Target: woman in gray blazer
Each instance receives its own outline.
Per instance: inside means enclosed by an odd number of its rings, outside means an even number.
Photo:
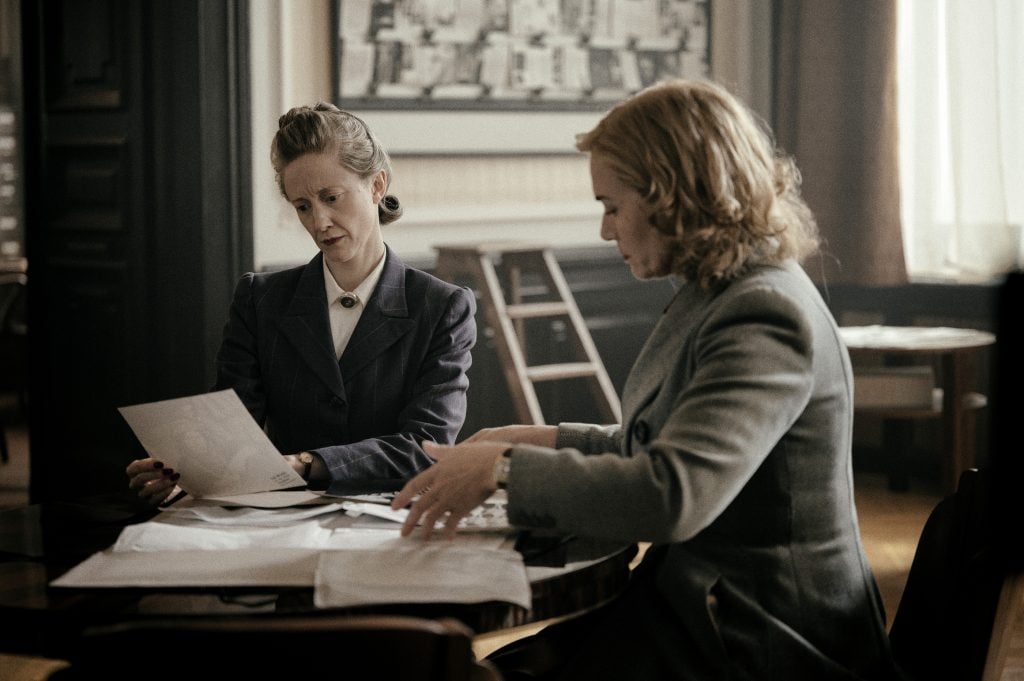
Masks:
[[[405,265],[383,240],[380,226],[397,220],[403,212],[397,198],[387,192],[392,175],[389,156],[360,118],[323,102],[311,107],[297,107],[281,116],[270,154],[280,189],[320,251],[307,265],[273,273],[248,273],[238,282],[217,357],[217,390],[233,388],[269,438],[311,485],[324,487],[336,481],[368,488],[395,488],[431,463],[420,447],[421,440],[453,443],[465,419],[471,349],[476,339],[474,294]],[[154,504],[170,496],[178,479],[175,473],[149,457],[128,465],[129,485]]]
[[[743,105],[714,83],[676,81],[653,86],[613,108],[593,130],[578,137],[577,148],[589,154],[594,193],[604,207],[600,236],[615,243],[633,274],[640,279],[672,278],[678,287],[635,363],[624,387],[621,425],[510,426],[482,431],[458,446],[424,446],[437,463],[410,481],[394,501],[397,508],[413,502],[403,532],[454,532],[458,520],[500,486],[507,489],[509,520],[517,525],[611,539],[652,542],[626,591],[611,604],[584,617],[546,629],[491,656],[507,678],[608,679],[746,679],[785,680],[880,679],[894,676],[879,596],[859,539],[851,466],[852,378],[848,356],[829,310],[798,263],[817,247],[816,224],[798,192],[799,177],[791,160],[776,153],[770,137]]]

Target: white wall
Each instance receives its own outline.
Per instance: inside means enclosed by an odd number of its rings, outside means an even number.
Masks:
[[[405,216],[385,229],[385,240],[404,258],[421,261],[433,258],[435,244],[509,238],[545,241],[555,247],[599,246],[600,205],[593,200],[586,158],[573,151],[573,135],[591,128],[600,114],[485,114],[360,112],[391,152],[395,176],[391,190],[405,204]],[[254,248],[256,269],[306,262],[317,250],[277,190],[269,160],[269,148],[278,116],[290,107],[332,98],[331,68],[333,31],[329,0],[262,0],[251,4]],[[768,111],[770,76],[768,53],[769,3],[758,0],[712,0],[712,75],[766,115]]]

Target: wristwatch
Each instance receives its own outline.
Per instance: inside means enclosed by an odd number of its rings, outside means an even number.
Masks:
[[[314,460],[313,455],[309,452],[301,452],[298,456],[299,462],[303,464],[302,476],[308,483],[312,465]]]
[[[511,449],[508,449],[499,456],[495,461],[493,471],[493,475],[496,486],[500,489],[506,488],[510,471],[511,459]]]

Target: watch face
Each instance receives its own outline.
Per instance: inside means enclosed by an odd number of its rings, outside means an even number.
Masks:
[[[303,452],[298,456],[300,463],[307,464],[312,463],[313,459],[312,455],[307,452]]]

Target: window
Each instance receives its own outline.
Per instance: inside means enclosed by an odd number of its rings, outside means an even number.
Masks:
[[[912,280],[986,281],[1024,265],[1024,39],[1024,4],[1018,0],[899,0],[898,67],[902,224],[908,274]]]

